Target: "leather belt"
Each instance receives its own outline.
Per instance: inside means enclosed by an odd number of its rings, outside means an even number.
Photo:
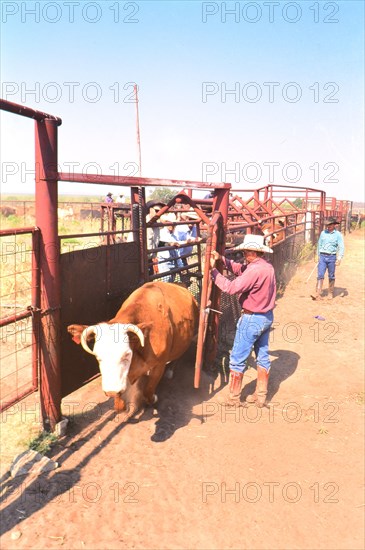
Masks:
[[[242,314],[241,312],[242,316],[244,314],[251,315],[255,313],[256,312],[253,312],[244,308],[242,310]]]
[[[325,255],[336,256],[336,253],[331,254],[333,253],[326,253],[320,252],[320,254]]]

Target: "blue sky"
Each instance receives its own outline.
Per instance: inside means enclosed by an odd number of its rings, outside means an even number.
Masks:
[[[107,1],[92,2],[81,1],[1,2],[1,97],[60,116],[64,122],[59,129],[59,161],[61,170],[85,171],[124,175],[138,174],[134,102],[128,101],[134,81],[139,87],[143,176],[204,181],[230,181],[236,189],[255,188],[269,183],[315,187],[341,199],[363,200],[364,98],[364,5],[363,1],[235,2]],[[2,192],[33,192],[34,123],[6,113],[1,116]],[[61,183],[60,193],[104,194],[106,187]]]

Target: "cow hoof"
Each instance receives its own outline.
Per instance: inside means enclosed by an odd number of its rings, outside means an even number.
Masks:
[[[151,398],[149,398],[145,397],[147,404],[151,406],[156,404],[158,402],[158,398],[156,394],[153,394]]]
[[[152,394],[152,396],[151,397],[144,395],[144,398],[147,404],[151,406],[155,405],[158,401],[158,398],[156,394]]]

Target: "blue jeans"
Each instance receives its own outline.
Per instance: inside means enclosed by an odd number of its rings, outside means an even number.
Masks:
[[[246,361],[250,354],[253,346],[255,352],[257,364],[258,365],[268,371],[271,367],[268,350],[270,328],[273,322],[273,311],[266,312],[268,313],[243,314],[238,321],[236,331],[233,347],[230,356],[230,361],[229,366],[231,371],[242,373],[247,369]]]
[[[177,251],[172,249],[163,251],[157,253],[158,263],[158,272],[167,274],[159,280],[166,282],[174,282],[176,277],[176,273],[170,273],[170,271],[178,267],[183,267],[183,263],[181,259],[177,254]]]
[[[318,274],[317,279],[324,279],[325,275],[326,269],[328,269],[328,276],[329,280],[335,280],[335,270],[336,254],[327,255],[320,253],[319,257],[318,270]]]

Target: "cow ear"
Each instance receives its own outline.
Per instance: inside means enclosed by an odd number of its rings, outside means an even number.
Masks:
[[[140,323],[136,325],[142,332],[145,339],[149,336],[150,331],[152,327],[152,323],[151,323],[143,322],[145,323]],[[130,342],[134,344],[138,347],[141,345],[140,341],[137,335],[131,332],[128,333]]]
[[[72,324],[74,325],[70,325],[67,327],[67,331],[71,334],[72,338],[72,339],[76,344],[80,344],[81,342],[81,335],[84,330],[84,329],[88,328],[88,325],[80,325]]]
[[[153,324],[152,323],[144,322],[145,323],[140,323],[137,325],[143,333],[146,338],[149,334]]]

